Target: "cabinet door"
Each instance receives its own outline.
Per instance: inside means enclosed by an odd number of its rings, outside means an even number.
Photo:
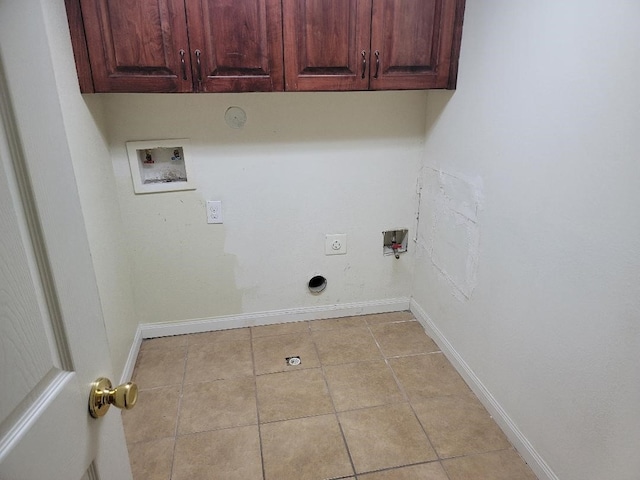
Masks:
[[[371,0],[283,0],[285,68],[285,78],[286,90],[367,90],[369,85],[370,33]]]
[[[196,91],[213,92],[283,91],[282,18],[280,0],[187,0],[186,4],[191,52],[192,70]]]
[[[184,0],[80,0],[94,85],[96,92],[185,92],[192,91],[191,75],[188,66],[188,44]],[[184,57],[185,63],[182,63],[181,50],[185,52]]]
[[[373,0],[372,27],[372,58],[371,89],[379,90],[388,89],[412,89],[447,88],[452,59],[456,18],[461,22],[461,11],[456,16],[456,0]]]

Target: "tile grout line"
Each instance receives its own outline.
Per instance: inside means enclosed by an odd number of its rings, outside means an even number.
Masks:
[[[485,451],[474,452],[456,455],[450,457],[442,458],[441,461],[445,461],[456,460],[463,458],[474,456],[484,455],[489,453],[493,453],[507,451],[513,451],[519,454],[515,448],[511,445],[505,448],[501,448]]]
[[[410,404],[409,398],[407,393],[397,377],[394,371],[389,362],[389,360],[382,350],[381,346],[375,336],[371,330],[371,326],[367,322],[367,327],[375,342],[377,347],[379,350],[381,355],[384,360],[385,364],[391,373],[398,388],[402,394],[406,402]],[[395,358],[400,358],[398,357],[392,357]]]
[[[180,385],[180,392],[178,398],[178,403],[176,412],[176,416],[174,434],[174,439],[173,452],[171,462],[171,474],[170,478],[174,478],[175,474],[174,470],[175,466],[175,461],[178,438],[178,428],[183,397],[184,389],[184,385],[186,374],[189,347],[188,342],[188,336],[184,346],[185,351],[183,363],[183,370],[182,381]]]
[[[401,383],[389,361],[390,358],[403,358],[420,355],[422,354],[409,355],[404,357],[398,356],[388,358],[383,351],[368,322],[367,323],[367,327],[369,330],[384,359],[385,363],[391,372],[395,382],[403,395],[421,429],[425,435],[430,446],[436,455],[436,459],[440,464],[442,469],[444,470],[444,466],[442,465],[440,456],[422,423],[418,418],[408,394]]]
[[[380,473],[385,472],[390,472],[396,470],[401,469],[423,465],[429,465],[433,464],[440,463],[440,460],[436,459],[436,460],[427,461],[423,461],[412,463],[395,466],[381,468],[374,470],[368,471],[359,475],[368,475]]]
[[[256,408],[256,416],[260,450],[260,456],[262,472],[262,480],[266,479],[265,461],[264,460],[263,444],[259,404],[259,398],[258,393],[256,368],[254,351],[253,336],[253,331],[251,327],[245,327],[249,329],[249,337],[252,362],[253,374],[254,388],[255,392]]]
[[[319,361],[321,371],[333,409],[333,413],[338,425],[342,438],[352,469],[354,478],[357,478],[357,473],[352,455],[348,445],[344,431],[337,410],[327,379],[325,370],[325,366],[322,361],[320,356],[320,352],[316,343],[311,325],[309,321],[309,334],[310,336]],[[349,478],[349,476],[345,477],[337,477],[340,478]]]

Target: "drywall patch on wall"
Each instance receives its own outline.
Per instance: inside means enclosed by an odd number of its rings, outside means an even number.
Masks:
[[[424,167],[423,172],[423,183],[421,195],[421,214],[417,246],[425,252],[432,264],[453,288],[452,292],[459,300],[470,299],[477,282],[477,277],[480,236],[478,214],[482,206],[482,178],[468,179],[454,175],[432,167]]]

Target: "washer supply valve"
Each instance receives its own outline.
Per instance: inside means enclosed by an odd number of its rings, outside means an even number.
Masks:
[[[401,229],[399,230],[393,230],[383,231],[383,255],[393,255],[396,259],[400,259],[400,254],[407,252],[408,234],[408,229]]]

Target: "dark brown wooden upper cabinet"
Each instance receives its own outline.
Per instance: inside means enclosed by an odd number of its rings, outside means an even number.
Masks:
[[[371,49],[372,53],[371,90],[444,88],[448,87],[456,7],[456,2],[451,0],[373,0]]]
[[[184,0],[80,0],[89,59],[95,92],[192,92],[192,82],[190,69],[187,64],[189,52]]]
[[[455,88],[465,0],[65,0],[79,79],[82,92],[216,92],[369,90]]]
[[[287,90],[368,90],[455,88],[464,4],[464,0],[283,0],[285,56],[285,84]]]
[[[65,0],[82,92],[214,92],[283,91],[283,72],[282,21],[281,0]],[[76,20],[81,11],[82,24]],[[84,57],[89,65],[81,65]]]
[[[186,7],[190,46],[192,72],[196,92],[283,91],[282,22],[280,0],[186,0]]]
[[[365,90],[369,88],[368,70],[370,39],[371,0],[283,0],[285,60],[285,74],[286,90]]]

